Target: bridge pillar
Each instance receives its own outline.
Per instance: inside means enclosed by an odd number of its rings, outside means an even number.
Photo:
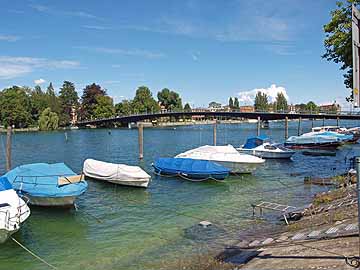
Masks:
[[[139,159],[143,159],[143,124],[139,123],[141,124],[138,124],[138,135],[139,151]]]
[[[289,139],[288,138],[288,118],[286,115],[285,120],[285,140]]]
[[[217,140],[217,120],[215,120],[215,122],[213,126],[213,142],[214,146],[216,146]]]
[[[298,128],[298,136],[302,135],[301,134],[301,125],[302,119],[303,118],[299,117]]]
[[[261,119],[259,115],[257,118],[258,122],[257,123],[257,136],[260,136],[261,130]]]

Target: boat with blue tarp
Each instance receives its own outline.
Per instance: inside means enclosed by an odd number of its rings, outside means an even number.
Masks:
[[[66,207],[73,206],[76,198],[82,194],[87,190],[88,184],[84,179],[84,175],[78,175],[72,171],[69,167],[62,163],[49,164],[45,163],[33,163],[19,166],[8,172],[5,175],[9,180],[13,187],[18,193],[21,196],[26,196],[29,200],[29,204],[40,206],[57,206]]]
[[[187,158],[159,158],[151,165],[154,167],[155,173],[162,175],[175,176],[179,176],[185,179],[196,181],[201,181],[213,179],[214,180],[223,180],[229,175],[230,171],[229,169],[225,167],[214,162],[209,161],[205,160],[199,160]]]
[[[253,155],[259,157],[263,158],[276,159],[289,159],[296,152],[289,149],[278,143],[271,142],[270,138],[266,136],[262,135],[263,136],[257,136],[248,138],[245,144],[238,148],[237,149],[239,152]]]

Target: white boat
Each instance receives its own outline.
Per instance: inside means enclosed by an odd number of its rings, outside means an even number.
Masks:
[[[251,155],[240,153],[231,145],[223,146],[213,146],[205,145],[185,152],[180,154],[175,157],[178,158],[187,158],[203,160],[207,160],[215,162],[229,169],[230,169],[231,173],[251,173],[255,170],[257,166],[265,162],[265,160]]]
[[[253,155],[259,157],[263,158],[276,159],[289,159],[296,152],[285,147],[280,144],[272,143],[268,137],[264,136],[258,136],[256,137],[252,137],[247,139],[246,143],[237,149],[239,152]]]
[[[122,164],[117,164],[100,161],[92,159],[86,159],[83,166],[83,173],[87,176],[95,179],[113,183],[123,185],[130,186],[143,187],[147,188],[150,181],[151,176],[147,174],[144,170],[137,166],[130,166]]]
[[[30,210],[27,204],[17,194],[6,177],[0,177],[0,243],[4,243],[9,237],[20,229],[22,223],[28,218],[30,214]]]

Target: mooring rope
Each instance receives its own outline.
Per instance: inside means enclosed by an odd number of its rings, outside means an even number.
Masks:
[[[56,270],[57,268],[43,259],[39,256],[37,255],[26,247],[16,240],[15,238],[11,237],[12,240],[22,248],[34,257],[51,268]]]

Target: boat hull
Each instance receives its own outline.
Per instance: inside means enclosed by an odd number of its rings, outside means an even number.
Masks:
[[[56,207],[70,207],[74,206],[75,200],[78,196],[74,196],[54,197],[46,197],[32,196],[28,194],[26,194],[26,196],[29,200],[29,204],[33,205],[34,206],[42,206],[49,207],[47,206]]]
[[[161,170],[155,167],[154,166],[155,173],[162,175],[171,176],[179,176],[188,180],[202,181],[214,179],[215,180],[224,180],[228,175],[228,173],[210,174],[200,173],[195,174],[189,173],[175,173],[170,171],[162,170],[164,169]]]
[[[106,181],[101,179],[95,179],[97,180],[104,181],[102,182],[107,182],[120,185],[135,187],[147,188],[149,184],[150,180],[151,179],[145,179],[129,180],[123,181],[125,180],[118,180],[114,179]]]
[[[12,230],[0,229],[0,244],[2,244],[6,242],[11,235],[18,231],[18,229],[16,230]]]
[[[253,150],[249,149],[249,150],[242,149],[238,149],[238,151],[242,153],[249,154],[262,158],[271,159],[288,159],[292,157],[295,152],[291,151],[278,152],[270,151]]]
[[[237,174],[250,174],[255,171],[258,166],[263,163],[244,163],[236,162],[220,161],[216,161],[214,160],[212,161],[227,168],[230,170],[230,173]]]
[[[329,143],[314,143],[300,144],[296,144],[284,143],[285,147],[292,149],[330,149],[334,150],[341,146],[343,144],[340,142],[333,142]]]

